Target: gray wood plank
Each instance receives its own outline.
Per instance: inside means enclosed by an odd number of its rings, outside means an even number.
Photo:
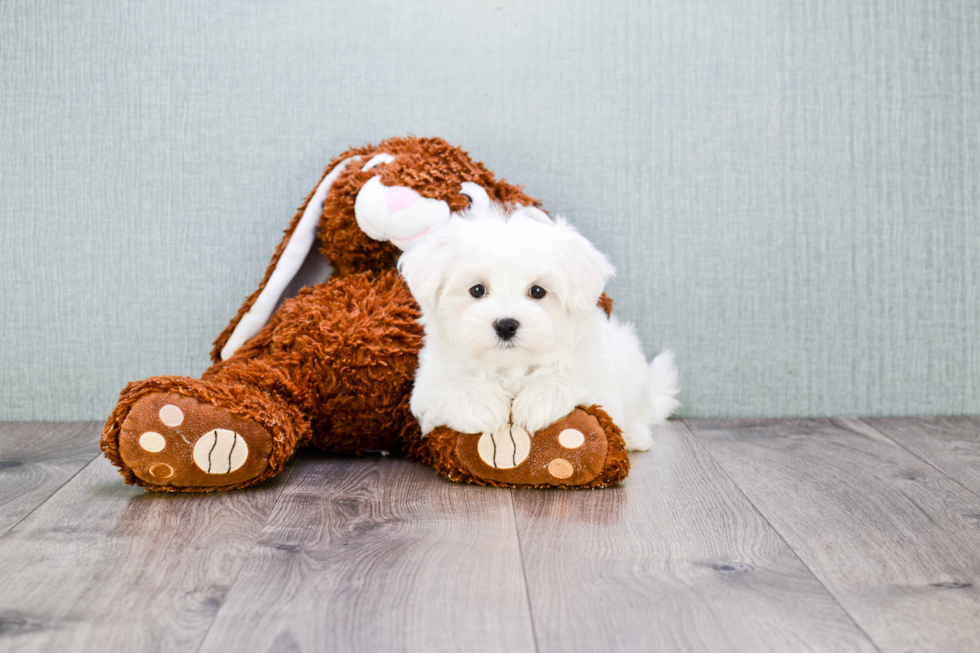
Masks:
[[[633,455],[631,476],[619,487],[588,492],[517,491],[515,495],[516,512],[539,652],[609,651],[874,651],[874,646],[689,433],[681,422],[658,427],[652,451]]]
[[[99,440],[101,425],[94,422],[0,422],[0,537],[26,516],[99,454]]]
[[[197,649],[250,549],[254,545],[283,485],[281,479],[245,491],[192,495],[149,494],[125,484],[108,461],[99,456],[0,541],[0,651],[176,651]]]
[[[309,458],[300,461],[257,546],[215,620],[201,651],[459,651],[518,652],[535,650],[509,490],[452,484],[425,467],[400,458]]]
[[[976,651],[980,637],[980,511],[978,497],[859,420],[816,420],[788,421],[695,421],[689,425],[724,469],[882,651],[886,652],[925,651]]]
[[[914,418],[863,418],[862,420],[894,440],[913,453],[939,469],[975,493],[980,495],[980,417],[918,417]]]

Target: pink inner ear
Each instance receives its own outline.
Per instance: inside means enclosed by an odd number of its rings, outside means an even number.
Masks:
[[[413,190],[407,187],[397,186],[386,188],[384,198],[386,203],[392,213],[411,207],[422,198]]]

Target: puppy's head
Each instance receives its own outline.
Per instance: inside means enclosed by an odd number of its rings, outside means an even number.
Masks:
[[[498,204],[452,216],[448,223],[400,258],[399,267],[422,311],[427,332],[448,342],[462,355],[500,365],[531,365],[570,344],[580,326],[598,311],[596,304],[607,280],[615,273],[607,258],[562,218],[552,219],[539,210],[526,207],[510,213]]]

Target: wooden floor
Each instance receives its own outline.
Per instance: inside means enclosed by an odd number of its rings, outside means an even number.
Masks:
[[[886,420],[718,421],[675,422],[658,430],[654,450],[634,456],[631,477],[617,488],[575,492],[491,489],[447,483],[426,467],[393,457],[341,458],[302,455],[275,481],[241,492],[177,496],[148,494],[127,485],[97,450],[98,423],[0,423],[0,651],[492,651],[496,653],[602,651],[980,651],[980,418],[926,418]]]

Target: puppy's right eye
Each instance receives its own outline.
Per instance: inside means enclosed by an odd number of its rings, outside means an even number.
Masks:
[[[477,284],[469,289],[470,294],[475,298],[479,298],[483,297],[486,293],[486,288],[481,284]]]

